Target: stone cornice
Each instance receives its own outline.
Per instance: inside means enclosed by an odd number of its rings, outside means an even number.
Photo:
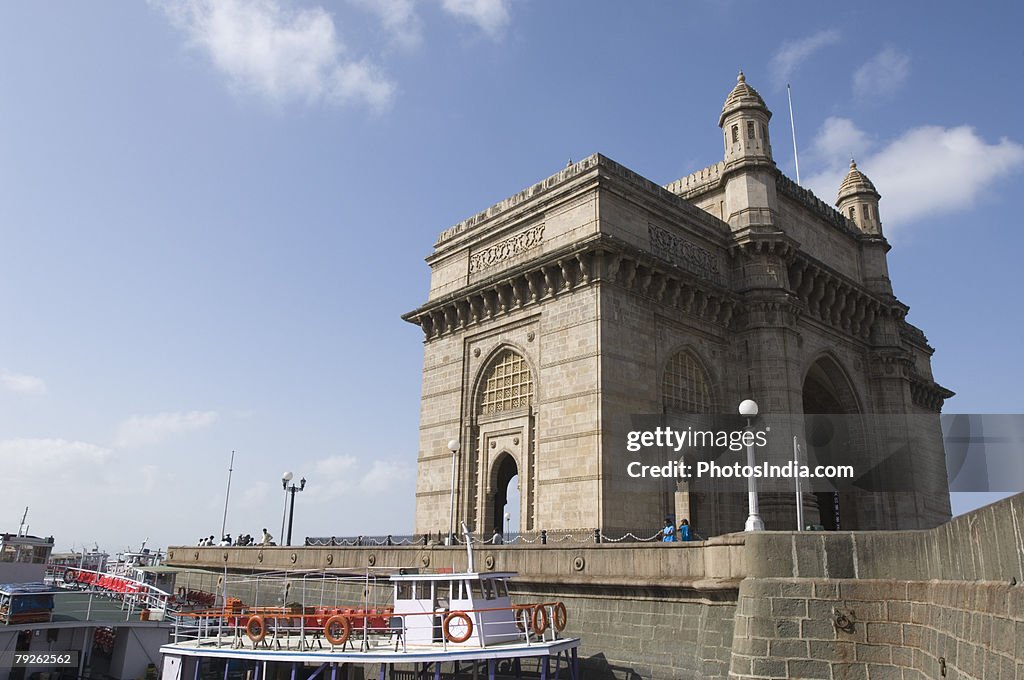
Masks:
[[[422,327],[426,342],[471,328],[483,322],[521,310],[599,282],[616,285],[710,323],[728,326],[737,308],[737,298],[723,286],[702,279],[692,271],[614,237],[598,236],[565,247],[483,280],[457,292],[431,301],[401,318]]]
[[[926,409],[937,413],[941,412],[944,401],[954,396],[954,392],[923,376],[913,371],[910,375],[911,396],[914,403]]]

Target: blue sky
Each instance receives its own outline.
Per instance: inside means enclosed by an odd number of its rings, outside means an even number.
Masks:
[[[854,3],[620,2],[513,0],[338,0],[334,2],[155,0],[149,3],[7,3],[0,6],[0,263],[0,458],[8,485],[0,497],[2,527],[12,531],[27,504],[32,533],[57,535],[59,546],[189,543],[220,530],[229,454],[236,449],[228,532],[280,532],[282,471],[311,480],[297,500],[295,535],[407,532],[412,526],[422,333],[398,318],[424,301],[428,280],[425,258],[439,231],[592,153],[598,151],[663,184],[721,159],[717,114],[741,67],[771,107],[776,162],[794,177],[784,83],[792,82],[803,183],[830,203],[852,153],[880,190],[894,287],[934,346],[936,378],[957,393],[947,412],[1024,412],[1019,355],[1021,338],[1019,199],[1024,158],[1019,4]]]

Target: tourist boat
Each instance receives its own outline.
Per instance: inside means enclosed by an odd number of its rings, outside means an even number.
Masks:
[[[508,584],[514,572],[476,572],[473,568],[471,541],[468,545],[469,565],[468,572],[371,569],[361,574],[337,570],[267,574],[226,580],[224,592],[253,592],[255,599],[280,596],[282,601],[274,606],[245,605],[239,598],[228,597],[219,609],[178,615],[172,643],[163,646],[163,680],[185,680],[207,675],[237,672],[257,680],[290,674],[291,678],[335,677],[350,666],[375,666],[381,680],[400,666],[412,666],[416,672],[440,677],[443,664],[451,664],[455,673],[471,668],[475,677],[482,670],[493,680],[500,664],[518,672],[525,663],[535,665],[540,678],[557,677],[564,666],[571,680],[578,680],[578,638],[561,635],[567,624],[567,610],[562,602],[512,604]],[[360,594],[362,601],[358,607],[338,607],[337,596],[346,592]]]
[[[148,666],[168,637],[172,622],[152,620],[148,612],[167,606],[168,595],[132,579],[55,563],[51,559],[54,540],[29,535],[20,530],[15,534],[0,534],[0,648],[11,653],[0,666],[0,679],[27,677],[24,670],[31,669],[31,673],[57,675],[65,673],[126,678],[140,677],[155,669]],[[77,580],[80,573],[97,575],[89,585]],[[70,569],[76,580],[66,582],[63,577]],[[10,668],[11,664],[21,664],[21,658],[26,669]]]

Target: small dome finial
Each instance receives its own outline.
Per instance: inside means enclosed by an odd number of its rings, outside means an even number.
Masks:
[[[745,83],[745,78],[744,74],[742,70],[740,70],[738,74],[737,81],[737,83]]]
[[[857,168],[855,160],[851,157],[850,164],[850,170],[856,170]]]

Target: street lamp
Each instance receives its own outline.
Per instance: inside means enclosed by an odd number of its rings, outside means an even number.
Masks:
[[[294,484],[288,485],[293,478],[293,472],[287,471],[282,476],[282,486],[287,498],[288,494],[291,494],[290,505],[290,510],[288,513],[287,532],[286,545],[291,546],[292,531],[294,516],[295,493],[304,490],[307,480],[304,478],[300,479],[299,487]],[[282,533],[285,528],[282,527]]]
[[[454,520],[455,498],[456,479],[457,467],[457,457],[460,446],[460,442],[456,439],[452,439],[447,444],[448,448],[452,453],[451,497],[450,500],[450,524],[447,545],[454,545]]]
[[[504,512],[505,528],[505,539],[507,539],[509,533],[511,516],[509,512]]]
[[[748,499],[749,515],[746,521],[744,531],[764,531],[764,524],[759,514],[756,478],[752,473],[755,464],[753,442],[753,437],[749,437],[747,447],[747,463],[752,472],[748,479]],[[748,432],[752,432],[752,421],[758,414],[758,405],[753,400],[747,399],[739,404],[739,414],[746,418]]]

